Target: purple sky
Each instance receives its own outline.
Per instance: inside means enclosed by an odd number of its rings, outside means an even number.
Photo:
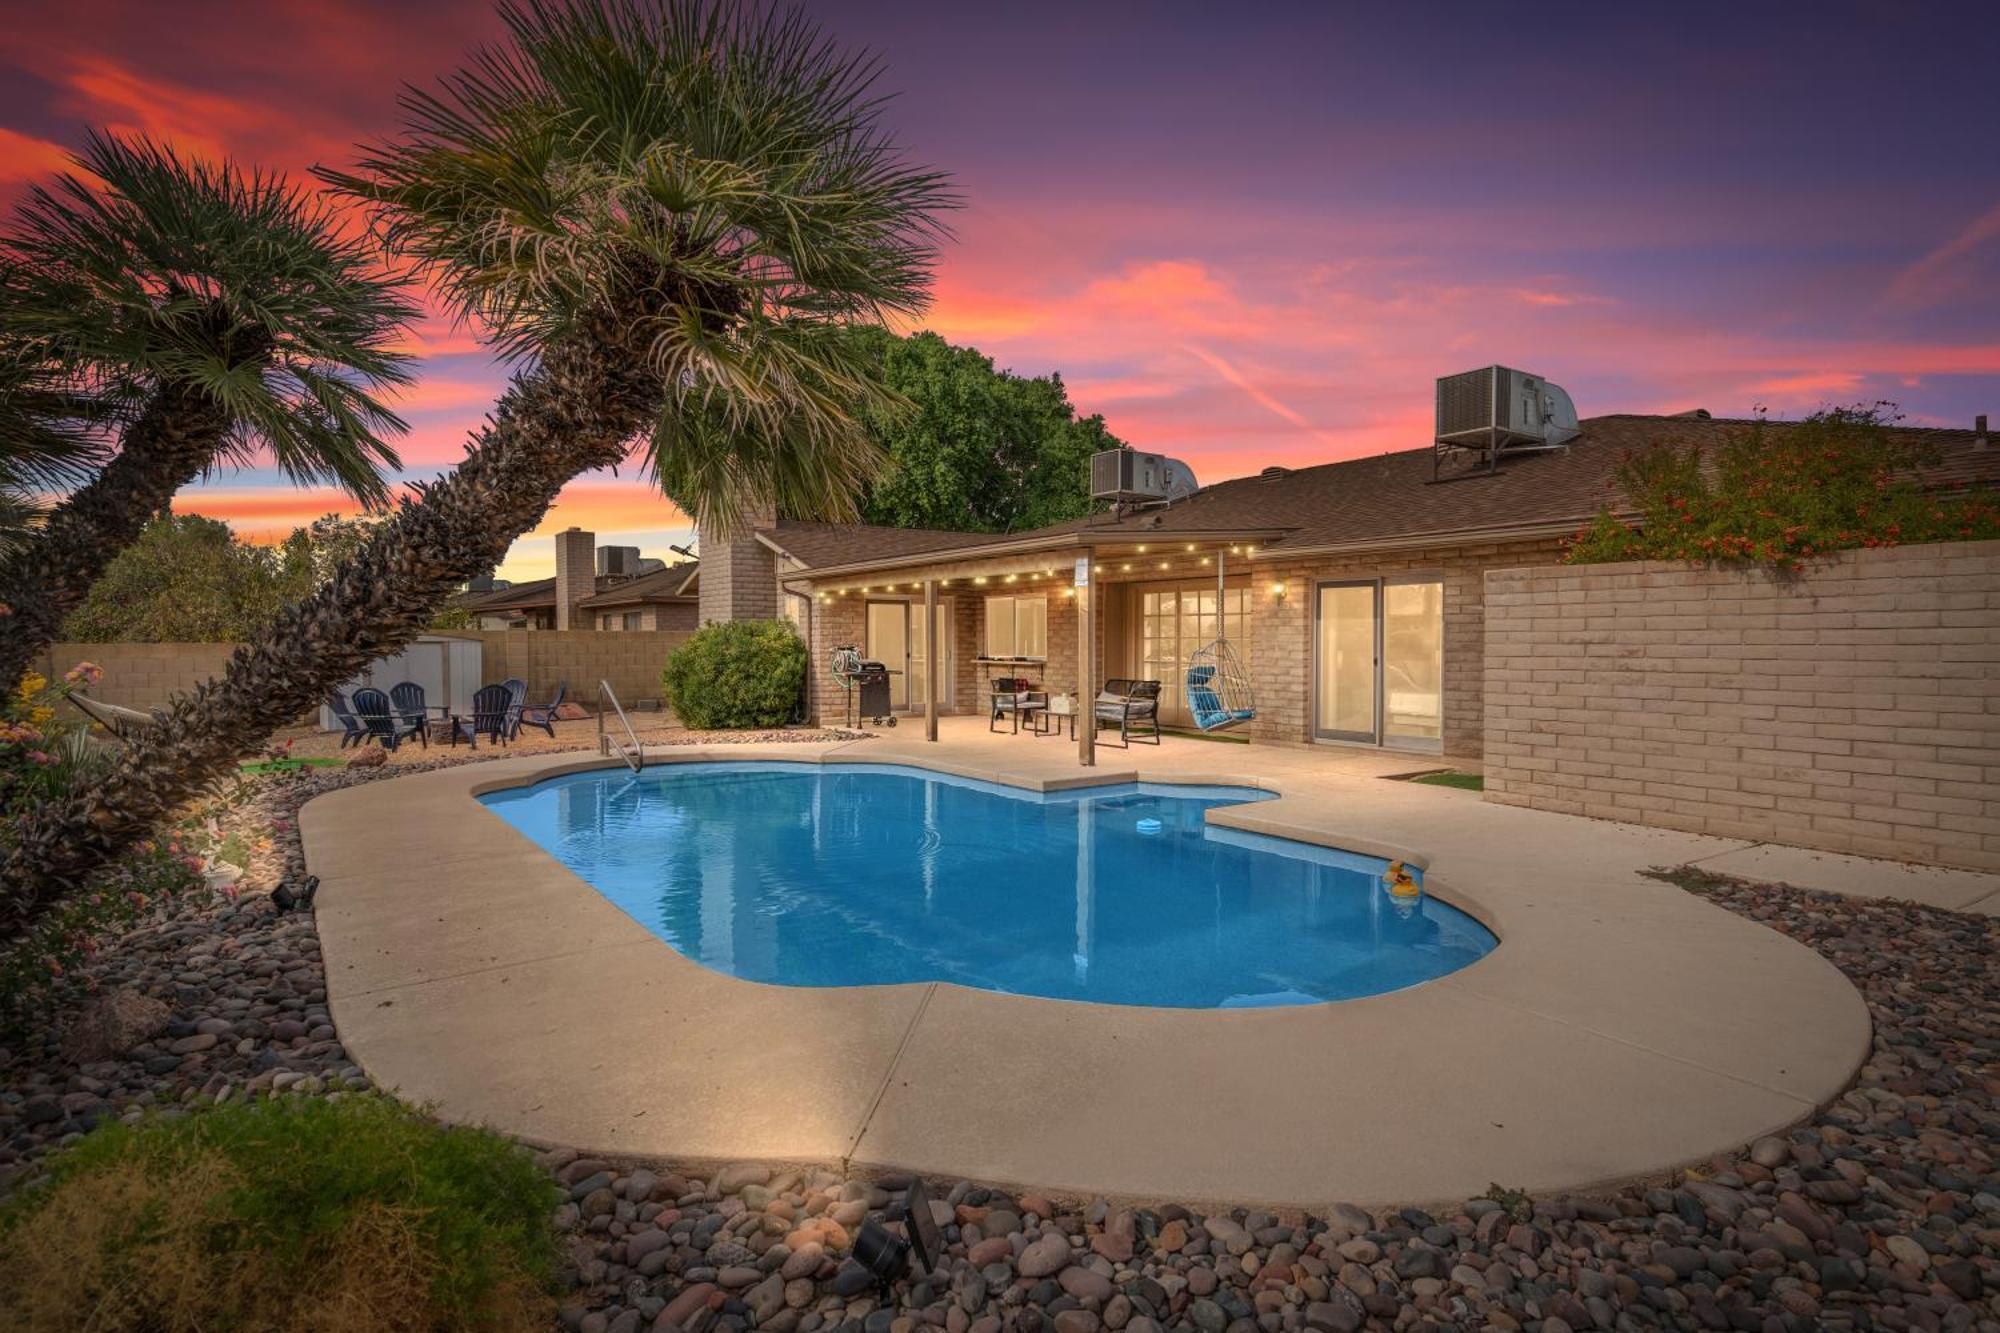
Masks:
[[[882,53],[893,122],[915,158],[953,171],[966,198],[928,325],[1025,373],[1062,372],[1076,402],[1136,445],[1186,457],[1204,479],[1427,443],[1433,377],[1499,360],[1567,385],[1583,413],[1688,409],[1797,415],[1830,403],[1891,398],[1916,422],[1957,425],[2000,407],[2000,23],[1976,5],[1474,6],[1329,7],[1316,5],[825,3],[810,8],[836,37]],[[0,196],[47,172],[88,123],[137,130],[288,169],[343,159],[354,139],[391,129],[396,84],[427,80],[496,28],[484,3],[195,5],[79,0],[15,19],[0,41]],[[449,464],[502,378],[471,337],[438,326],[424,333],[425,384],[409,398],[411,476]],[[580,480],[503,571],[530,577],[550,567],[549,531],[577,522],[660,555],[686,524],[629,477]],[[268,533],[333,507],[257,471],[218,477],[185,505]]]

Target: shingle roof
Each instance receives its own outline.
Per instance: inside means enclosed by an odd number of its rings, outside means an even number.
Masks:
[[[694,562],[682,562],[610,586],[578,602],[579,607],[592,608],[672,601],[693,600],[678,590],[695,568]]]
[[[1000,549],[1010,545],[1142,541],[1150,535],[1257,537],[1261,554],[1406,542],[1432,537],[1447,541],[1530,530],[1558,530],[1579,525],[1605,507],[1625,507],[1615,481],[1620,461],[1634,451],[1666,445],[1715,444],[1751,423],[1696,414],[1661,416],[1615,414],[1585,419],[1567,449],[1521,454],[1505,459],[1496,473],[1461,469],[1433,482],[1433,450],[1427,447],[1295,469],[1276,469],[1211,485],[1172,505],[1118,517],[1102,514],[1019,534],[965,534],[805,525],[819,530],[801,561],[814,568],[865,567],[934,551]],[[1930,484],[2000,485],[2000,442],[1977,450],[1970,430],[1903,428],[1943,454],[1939,464],[1922,472]]]
[[[553,607],[555,579],[550,578],[513,584],[506,588],[469,596],[460,604],[464,609],[474,612],[494,612],[513,609],[528,609],[540,607]]]
[[[580,600],[578,606],[591,607],[662,601],[686,600],[677,588],[695,569],[693,562],[686,562],[638,576],[595,575],[596,593]],[[555,606],[555,579],[551,577],[517,584],[505,588],[466,597],[459,605],[474,613],[495,613],[503,611],[551,608]]]
[[[1004,534],[823,523],[781,519],[774,526],[757,530],[760,539],[809,568],[828,567],[876,558],[889,559],[908,555],[983,545],[1008,540]]]

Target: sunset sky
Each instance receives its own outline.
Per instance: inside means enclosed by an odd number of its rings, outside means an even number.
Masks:
[[[1188,459],[1201,480],[1427,444],[1435,376],[1497,361],[1545,375],[1570,389],[1580,410],[1803,414],[1826,404],[1890,398],[1916,423],[1961,425],[2000,408],[2000,29],[1982,5],[1383,6],[1039,3],[826,2],[809,6],[835,36],[884,56],[892,122],[913,159],[952,171],[964,196],[927,326],[1022,373],[1062,372],[1074,402],[1135,445]],[[0,202],[59,167],[88,124],[156,135],[189,150],[288,170],[349,161],[354,141],[393,130],[397,87],[430,80],[498,31],[489,4],[279,0],[251,5],[72,0],[13,8],[0,36]],[[419,332],[423,379],[400,406],[413,428],[399,446],[413,478],[449,467],[505,378],[471,331],[436,322]],[[576,523],[656,555],[689,535],[679,514],[629,474],[580,479],[500,572],[534,578],[552,569],[550,531]],[[280,533],[338,504],[250,470],[216,477],[180,501],[256,534]]]

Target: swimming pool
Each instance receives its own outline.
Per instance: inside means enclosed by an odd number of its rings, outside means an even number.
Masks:
[[[1497,940],[1471,916],[1426,896],[1413,905],[1389,897],[1378,858],[1206,825],[1208,808],[1270,798],[1255,789],[1124,784],[1041,794],[903,767],[762,762],[680,763],[633,774],[599,769],[482,796],[481,801],[681,954],[711,969],[752,981],[805,987],[940,981],[1006,993],[1130,1005],[1203,1008],[1312,1004],[1398,990],[1453,972],[1490,952]]]

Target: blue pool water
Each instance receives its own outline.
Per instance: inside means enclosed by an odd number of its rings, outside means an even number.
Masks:
[[[810,986],[939,981],[1016,994],[1123,1004],[1199,1008],[1307,1004],[1393,991],[1455,971],[1491,951],[1496,939],[1469,915],[1425,897],[1413,909],[1388,897],[1379,859],[1205,825],[1206,809],[1268,798],[1253,789],[1125,785],[1043,795],[900,767],[731,762],[583,773],[482,797],[484,803],[683,955],[720,972],[758,982]]]

